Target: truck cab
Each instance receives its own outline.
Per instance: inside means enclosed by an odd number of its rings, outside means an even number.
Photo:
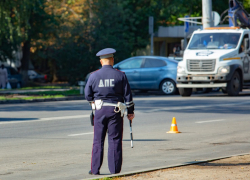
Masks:
[[[180,95],[185,96],[190,96],[192,93],[192,88],[222,88],[223,92],[233,96],[238,95],[240,91],[242,91],[243,86],[250,82],[250,76],[249,63],[250,59],[249,42],[250,30],[237,27],[214,27],[210,28],[207,28],[203,30],[198,30],[194,32],[183,55],[183,61],[178,63],[177,72],[177,86],[179,89]]]

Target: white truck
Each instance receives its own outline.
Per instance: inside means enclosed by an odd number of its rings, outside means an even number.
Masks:
[[[237,4],[238,0],[230,0],[229,16],[233,16],[229,20],[229,25],[232,27],[212,27],[201,30],[196,30],[193,34],[183,54],[183,61],[178,63],[177,72],[177,86],[181,96],[191,96],[193,88],[222,88],[223,92],[231,96],[237,96],[244,86],[250,85],[250,55],[249,42],[250,30],[246,27],[250,25],[249,16],[243,8],[241,4]],[[241,22],[241,27],[236,26],[237,22]]]

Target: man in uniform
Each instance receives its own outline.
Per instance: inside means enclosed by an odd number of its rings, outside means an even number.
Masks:
[[[91,74],[85,87],[85,97],[91,104],[93,109],[95,109],[94,124],[94,136],[92,153],[91,164],[91,169],[88,174],[100,174],[100,170],[103,160],[103,155],[104,141],[108,129],[108,166],[111,174],[115,174],[121,172],[122,160],[122,147],[123,125],[123,117],[125,109],[127,109],[127,117],[131,122],[134,117],[134,105],[131,90],[125,74],[119,70],[113,69],[114,61],[113,54],[117,51],[111,48],[107,48],[98,52],[95,56],[100,56],[100,63],[102,64],[102,68],[96,71]]]

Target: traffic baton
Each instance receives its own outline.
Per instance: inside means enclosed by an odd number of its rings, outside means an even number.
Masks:
[[[129,121],[130,126],[130,130],[131,144],[131,148],[133,148],[133,139],[132,128],[132,124],[130,119]]]

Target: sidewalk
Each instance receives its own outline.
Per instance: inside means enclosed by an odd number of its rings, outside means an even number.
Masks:
[[[58,101],[76,100],[83,100],[86,98],[82,95],[78,95],[80,96],[69,96],[65,97],[47,98],[36,99],[28,100],[22,100],[24,99],[16,100],[0,100],[0,104],[6,104],[23,103],[41,102]],[[19,93],[26,94],[24,93],[38,92],[55,91],[64,91],[71,90],[68,88],[62,88],[60,89],[35,89],[21,90],[17,89],[7,90],[0,90],[0,96],[7,95],[15,95],[15,97],[22,97],[22,95],[18,95]]]
[[[246,154],[238,155],[235,156],[209,161],[202,163],[190,165],[186,165],[171,167],[164,168],[150,172],[150,170],[140,172],[132,174],[128,174],[118,175],[121,177],[114,177],[113,180],[233,180],[237,179],[242,180],[250,180],[250,153]]]
[[[24,88],[24,90],[20,89],[22,90],[18,89],[13,89],[9,90],[5,89],[6,90],[0,90],[0,95],[7,94],[23,93],[34,92],[38,92],[53,91],[65,91],[69,90],[69,88],[65,88],[51,89],[47,89],[49,88],[44,89],[40,88],[42,89],[29,89],[25,90]]]

